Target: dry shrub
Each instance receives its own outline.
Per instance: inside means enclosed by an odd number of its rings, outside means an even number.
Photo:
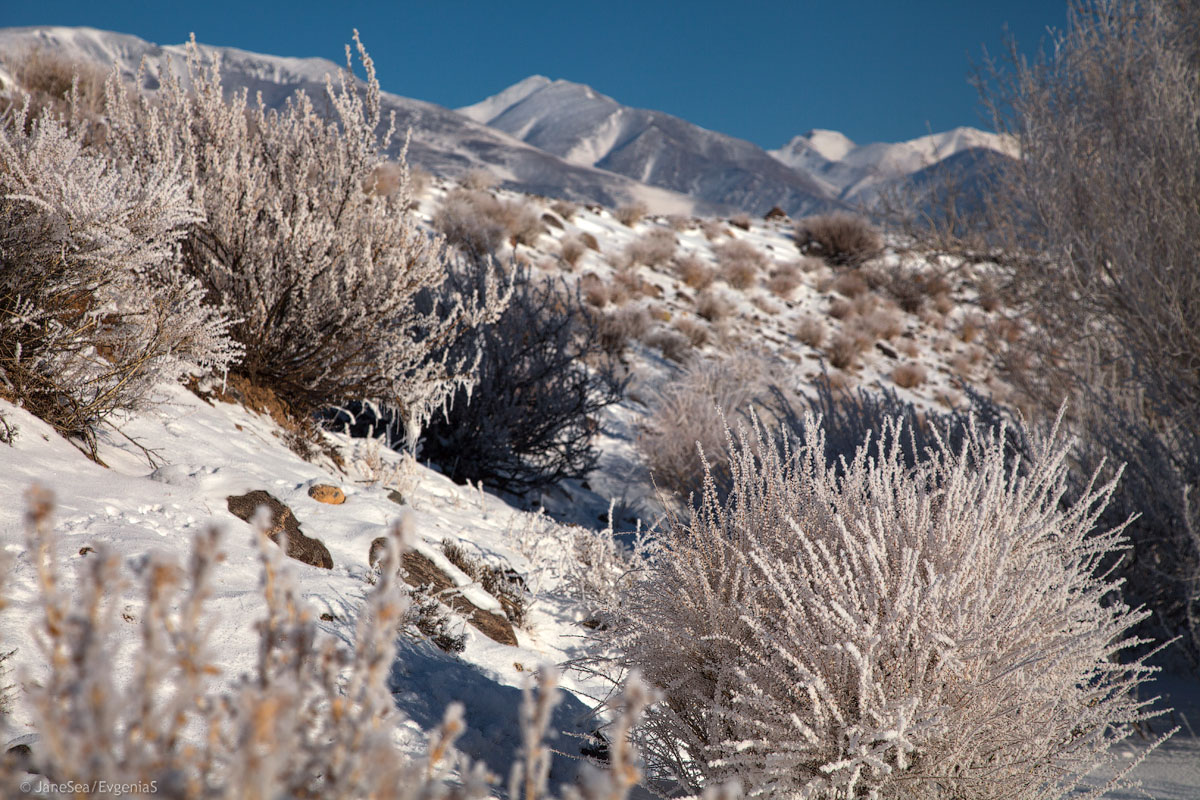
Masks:
[[[701,230],[707,240],[711,242],[716,240],[721,237],[730,235],[728,229],[724,227],[720,220],[714,219],[706,219],[701,222]]]
[[[818,318],[807,314],[799,322],[796,329],[796,335],[799,341],[812,348],[818,348],[823,343],[826,333],[826,325]]]
[[[675,329],[688,339],[692,346],[696,348],[701,347],[708,343],[710,338],[709,326],[699,320],[686,317],[679,317],[674,322]]]
[[[794,265],[785,265],[774,270],[767,282],[768,289],[773,293],[784,299],[790,298],[795,290],[801,285],[801,279]]]
[[[728,300],[720,293],[710,290],[705,290],[699,294],[696,300],[696,314],[710,322],[717,322],[728,316],[732,311],[732,307]]]
[[[733,227],[738,228],[744,231],[749,231],[752,224],[752,221],[749,215],[745,213],[739,213],[729,219],[729,224]]]
[[[496,176],[485,168],[475,168],[468,171],[463,177],[461,181],[461,186],[470,191],[483,192],[489,192],[495,188],[498,184],[498,180]]]
[[[753,245],[745,241],[736,239],[714,246],[712,250],[719,264],[723,269],[734,263],[744,263],[757,271],[765,270],[769,266],[770,262],[766,255]]]
[[[695,255],[687,254],[676,259],[674,263],[674,270],[681,280],[690,287],[696,289],[704,289],[710,286],[715,279],[715,270]]]
[[[731,287],[741,290],[752,288],[757,283],[758,269],[752,264],[745,261],[733,261],[724,265],[721,271],[721,276]]]
[[[91,121],[99,120],[104,112],[106,71],[94,63],[83,61],[73,61],[64,55],[44,47],[35,46],[6,60],[5,64],[18,88],[28,96],[30,104],[29,118],[34,119],[44,113],[63,118],[72,115]],[[0,111],[9,104],[8,98],[0,98]],[[13,102],[19,105],[23,98],[14,98]],[[87,135],[88,142],[98,137]]]
[[[856,314],[853,304],[848,300],[841,298],[834,298],[830,303],[829,314],[832,318],[840,320],[845,320]]]
[[[915,358],[920,352],[917,342],[913,339],[905,337],[900,340],[897,344],[898,350],[903,354],[911,358]]]
[[[799,270],[804,273],[818,272],[824,269],[826,265],[821,259],[810,256],[803,256],[795,262]]]
[[[870,287],[858,270],[839,274],[833,284],[834,290],[846,297],[853,299],[868,292]]]
[[[588,248],[579,236],[569,235],[562,239],[560,245],[560,260],[573,270],[577,267],[580,260]]]
[[[820,257],[829,264],[837,266],[858,266],[880,254],[883,248],[882,236],[864,219],[847,212],[802,219],[795,228],[795,240],[800,252]]]
[[[695,219],[687,216],[676,214],[666,215],[665,221],[672,230],[678,233],[683,232],[695,227],[696,223]]]
[[[630,340],[639,340],[650,330],[651,320],[647,310],[639,305],[619,309],[607,314],[600,315],[596,321],[602,346],[607,353],[619,354],[624,352]]]
[[[597,308],[602,308],[610,303],[610,291],[604,280],[594,273],[588,272],[583,275],[580,280],[580,290],[586,303]]]
[[[968,344],[974,341],[985,328],[986,321],[978,315],[968,314],[963,318],[958,328],[958,338],[963,342]]]
[[[682,500],[702,492],[705,459],[714,467],[719,482],[726,473],[727,443],[723,433],[725,419],[745,418],[749,411],[767,392],[768,377],[765,365],[758,358],[742,355],[737,358],[695,359],[678,375],[660,385],[650,400],[651,410],[645,419],[636,443],[638,451],[649,468],[656,485]]]
[[[407,181],[404,171],[404,165],[394,161],[384,161],[378,165],[368,174],[364,187],[370,193],[381,196],[390,196],[396,194]]]
[[[826,353],[831,365],[838,369],[849,370],[856,366],[858,356],[863,349],[861,339],[849,333],[843,332],[834,337],[826,349]]]
[[[903,325],[899,313],[893,308],[881,307],[861,316],[859,324],[860,328],[874,339],[890,340],[902,333]]]
[[[660,266],[671,260],[675,254],[677,243],[675,236],[670,230],[658,228],[647,232],[627,245],[625,249],[625,259],[632,264],[641,264],[652,267]]]
[[[554,201],[551,205],[551,210],[564,220],[569,222],[573,220],[579,209],[578,205],[566,200],[560,199]]]
[[[531,246],[545,230],[536,211],[527,203],[515,200],[500,200],[484,190],[456,189],[447,194],[433,217],[433,225],[445,236],[448,243],[458,247],[471,257],[479,259],[495,253],[504,242]]]
[[[690,340],[682,334],[669,328],[657,327],[642,337],[642,342],[649,346],[660,350],[665,359],[678,363],[684,363],[691,354],[692,348]]]
[[[927,370],[921,365],[908,363],[899,365],[892,370],[891,379],[896,386],[907,389],[915,388],[924,383],[927,378]]]
[[[628,227],[632,227],[644,219],[648,211],[647,205],[639,201],[633,203],[619,206],[613,210],[613,217]]]

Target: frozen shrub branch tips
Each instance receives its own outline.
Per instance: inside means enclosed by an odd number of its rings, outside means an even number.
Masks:
[[[669,521],[662,550],[635,586],[613,635],[625,667],[638,669],[666,698],[651,710],[639,734],[659,778],[679,781],[691,791],[736,779],[753,796],[780,798],[1051,798],[1067,796],[1095,767],[1110,761],[1110,748],[1150,713],[1134,691],[1155,670],[1142,659],[1121,663],[1120,651],[1140,643],[1126,632],[1147,614],[1120,603],[1117,583],[1100,566],[1123,544],[1121,527],[1097,531],[1094,526],[1115,485],[1091,483],[1075,503],[1066,504],[1068,446],[1055,431],[1034,445],[1028,463],[1005,461],[1006,427],[971,433],[955,451],[938,439],[925,461],[906,467],[901,424],[891,421],[848,462],[827,466],[822,427],[809,415],[803,441],[775,444],[758,423],[729,436],[731,490],[722,495],[710,473],[699,507]]]

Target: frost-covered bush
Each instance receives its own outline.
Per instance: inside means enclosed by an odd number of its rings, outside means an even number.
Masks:
[[[671,260],[675,253],[677,245],[677,241],[673,232],[667,229],[655,228],[632,241],[625,247],[625,260],[632,265],[641,264],[653,267],[661,265]]]
[[[432,418],[422,441],[421,456],[436,463],[455,481],[479,481],[502,490],[524,494],[570,477],[583,477],[595,464],[599,454],[591,442],[598,430],[597,413],[620,398],[624,384],[616,376],[614,363],[604,352],[595,320],[583,307],[578,294],[554,279],[536,280],[525,268],[512,274],[513,291],[510,303],[496,322],[480,327],[477,340],[463,344],[482,352],[473,391],[459,390],[446,413]],[[466,291],[482,272],[472,264],[453,279]],[[464,357],[452,353],[451,360]]]
[[[417,427],[452,390],[470,383],[473,353],[460,362],[430,361],[430,349],[493,316],[498,298],[490,290],[476,298],[458,298],[450,315],[422,309],[415,301],[424,292],[437,291],[446,276],[443,242],[422,230],[408,211],[412,188],[402,165],[391,193],[373,191],[393,129],[381,115],[380,91],[373,63],[355,36],[367,81],[360,85],[351,73],[349,47],[346,70],[326,80],[327,97],[319,100],[298,92],[279,111],[249,102],[246,90],[224,94],[218,60],[189,44],[184,80],[162,69],[157,94],[133,96],[114,76],[109,83],[110,141],[125,163],[182,164],[194,199],[206,216],[190,225],[182,247],[187,270],[202,283],[211,304],[227,307],[235,322],[231,332],[247,351],[239,369],[255,382],[269,386],[300,411],[361,398],[398,407],[410,426]],[[317,112],[327,102],[331,118]]]
[[[812,217],[800,221],[795,227],[795,241],[801,252],[808,255],[818,256],[831,265],[840,266],[858,266],[879,254],[883,246],[883,240],[879,233],[863,218],[847,213],[835,213],[828,215]]]
[[[737,358],[695,360],[674,377],[658,386],[651,399],[651,409],[643,423],[636,441],[637,451],[647,466],[656,485],[681,500],[700,495],[706,474],[711,474],[721,491],[727,488],[729,451],[724,433],[726,419],[736,419],[767,399],[770,381],[765,364],[761,359],[743,354]]]
[[[1067,445],[1053,436],[1037,445],[1032,460],[1020,469],[1007,463],[1004,430],[968,438],[958,451],[939,445],[911,470],[901,454],[903,430],[890,423],[840,469],[827,465],[821,425],[811,417],[805,421],[806,439],[779,447],[766,440],[760,427],[731,441],[731,492],[722,500],[710,475],[702,503],[685,517],[671,519],[659,556],[630,594],[628,611],[614,636],[625,666],[639,669],[665,696],[640,732],[656,767],[692,789],[735,778],[754,796],[829,798],[1060,798],[1148,713],[1134,691],[1152,670],[1139,662],[1119,663],[1129,627],[1145,616],[1116,599],[1118,584],[1098,566],[1122,543],[1120,530],[1093,527],[1113,488],[1092,483],[1076,502],[1067,503]]]
[[[37,570],[41,618],[36,620],[45,663],[37,679],[25,674],[17,702],[38,736],[30,758],[38,780],[62,786],[107,783],[130,794],[188,798],[368,798],[475,800],[495,796],[498,778],[454,751],[454,742],[467,728],[461,703],[450,703],[441,724],[429,732],[427,752],[411,755],[398,743],[398,729],[414,724],[397,710],[390,683],[397,655],[397,630],[404,620],[408,601],[394,575],[405,533],[394,527],[383,563],[346,642],[321,630],[316,613],[299,593],[281,550],[259,533],[263,591],[257,660],[248,675],[223,676],[208,603],[220,578],[219,536],[212,530],[196,536],[191,557],[183,567],[165,554],[148,554],[136,576],[126,575],[120,555],[102,546],[80,563],[80,576],[73,592],[63,583],[60,542],[50,526],[52,497],[35,489],[29,516],[28,558]],[[642,776],[629,732],[654,695],[635,675],[629,677],[611,727],[609,769],[584,768],[582,785],[565,791],[563,800],[623,800]],[[537,694],[527,687],[513,739],[519,742],[508,778],[526,800],[548,799],[549,749],[544,742],[559,694],[555,669],[539,669]],[[142,634],[131,640],[120,631],[129,624],[122,616],[131,582],[144,600],[137,615]],[[19,759],[0,758],[0,780],[12,786],[29,779]]]
[[[484,190],[459,188],[447,194],[433,217],[434,227],[444,235],[449,244],[457,247],[469,257],[479,260],[496,253],[506,241],[516,244],[533,245],[544,230],[538,214],[526,203],[515,200],[503,200]]]
[[[207,290],[181,267],[178,247],[189,226],[199,224],[202,217],[189,199],[186,183],[174,163],[115,165],[97,151],[83,146],[84,131],[47,114],[29,121],[28,104],[0,124],[0,395],[25,407],[65,434],[82,437],[94,451],[93,428],[116,410],[135,407],[158,381],[179,379],[193,365],[223,371],[239,354],[228,335],[228,324],[218,309],[204,303]]]

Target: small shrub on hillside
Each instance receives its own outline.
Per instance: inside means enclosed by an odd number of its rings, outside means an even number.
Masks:
[[[578,236],[571,235],[563,238],[560,244],[560,259],[572,269],[577,267],[581,258],[585,254],[587,247]]]
[[[826,354],[831,365],[837,369],[848,370],[856,367],[859,354],[865,349],[863,341],[858,337],[850,333],[842,332],[833,338],[826,349]]]
[[[470,257],[480,259],[493,254],[506,242],[531,246],[545,230],[536,211],[526,203],[514,200],[502,200],[485,191],[457,189],[447,194],[433,218],[434,227],[444,235],[448,244],[458,247]]]
[[[845,213],[836,213],[830,215],[811,217],[800,221],[795,228],[795,242],[802,253],[819,257],[833,266],[858,266],[878,255],[883,249],[883,238],[868,222],[860,217]]]
[[[745,213],[740,213],[729,218],[729,224],[744,231],[749,231],[752,224],[751,217]]]
[[[731,305],[724,295],[712,290],[705,290],[696,297],[696,314],[710,322],[717,322],[728,316],[733,310]]]
[[[689,364],[680,375],[658,387],[651,404],[651,410],[637,439],[637,447],[657,486],[683,500],[702,491],[706,462],[710,463],[719,483],[726,474],[727,442],[722,434],[725,419],[748,418],[749,410],[767,397],[766,367],[755,357],[741,357],[736,359],[698,359]]]
[[[852,271],[843,273],[837,276],[833,283],[833,289],[844,296],[853,299],[858,297],[869,291],[869,287],[867,283],[857,271]]]
[[[560,199],[554,201],[551,205],[551,210],[558,215],[564,220],[569,222],[573,220],[579,209],[578,205],[569,201]]]
[[[924,383],[927,377],[927,371],[923,366],[916,364],[901,364],[894,368],[891,374],[891,378],[894,383],[901,388],[910,389],[915,388]]]
[[[689,254],[676,259],[674,263],[674,270],[681,280],[691,288],[702,290],[710,286],[715,279],[716,275],[712,267],[697,257]]]
[[[648,212],[648,209],[644,203],[638,202],[619,206],[613,210],[614,217],[620,222],[628,227],[632,227],[642,220]]]
[[[632,264],[641,264],[652,267],[656,267],[666,263],[674,256],[677,245],[676,237],[670,230],[655,228],[629,243],[625,250],[625,257]]]
[[[481,294],[466,298],[440,293],[447,274],[443,241],[420,229],[410,212],[411,188],[402,168],[400,189],[386,197],[366,190],[370,177],[381,165],[394,128],[384,117],[373,61],[355,38],[366,81],[353,77],[349,62],[339,77],[325,80],[330,120],[317,112],[318,102],[300,91],[279,111],[250,103],[247,90],[224,94],[218,64],[190,43],[184,77],[160,69],[156,94],[133,96],[114,74],[108,84],[109,143],[124,165],[178,165],[195,180],[191,194],[205,216],[189,225],[182,249],[185,267],[207,291],[207,303],[229,310],[232,335],[246,350],[238,370],[261,385],[269,386],[301,412],[366,398],[398,409],[413,433],[452,392],[469,384],[475,352],[464,352],[462,361],[435,362],[429,353],[495,316],[504,303],[492,281]]]
[[[643,306],[632,306],[618,309],[610,313],[597,315],[596,324],[599,343],[605,352],[615,355],[623,354],[630,341],[639,340],[647,333],[651,324],[649,312]]]
[[[790,265],[777,268],[771,275],[767,283],[768,289],[776,295],[784,299],[789,299],[802,282],[796,268]]]
[[[481,352],[474,390],[457,392],[446,412],[431,419],[422,441],[422,455],[440,466],[455,482],[481,482],[501,490],[524,494],[567,478],[584,476],[595,464],[598,454],[592,443],[595,429],[591,418],[622,395],[623,384],[615,375],[613,363],[602,354],[598,329],[576,294],[552,279],[536,280],[524,269],[513,274],[514,291],[509,305],[496,322],[481,327],[478,341],[465,344]],[[470,281],[483,282],[481,271],[474,269],[468,277],[455,276],[460,291],[470,292]],[[452,352],[451,361],[462,357]]]
[[[805,316],[799,322],[796,329],[796,336],[801,342],[810,347],[817,348],[823,343],[826,333],[826,328],[823,322],[818,318],[811,316]]]
[[[91,121],[99,118],[104,108],[106,71],[94,63],[73,60],[62,54],[44,47],[35,46],[6,60],[4,65],[9,71],[19,90],[14,96],[0,99],[0,112],[12,104],[14,111],[28,98],[29,106],[26,119],[31,120],[47,114],[59,118],[71,116],[81,117]],[[93,138],[86,130],[82,135],[89,141]]]
[[[202,217],[189,199],[187,185],[175,164],[136,164],[124,170],[82,143],[82,134],[49,115],[29,122],[25,106],[0,124],[0,394],[38,415],[64,435],[83,437],[94,456],[93,428],[117,410],[138,406],[158,381],[179,379],[194,365],[223,372],[236,360],[239,348],[229,339],[229,324],[219,310],[205,304],[206,288],[183,270],[178,257],[178,243]]]
[[[580,290],[585,301],[590,305],[596,308],[602,308],[610,302],[610,293],[607,285],[604,280],[594,273],[588,272],[583,275],[580,280]]]
[[[1114,746],[1151,714],[1136,690],[1154,670],[1138,660],[1121,664],[1113,655],[1135,643],[1127,631],[1146,615],[1114,599],[1119,587],[1102,562],[1122,547],[1121,530],[1094,527],[1114,487],[1091,484],[1074,503],[1062,502],[1068,483],[1067,446],[1053,436],[1038,444],[1023,470],[1010,469],[1005,429],[969,437],[958,451],[940,442],[913,468],[901,456],[905,431],[892,420],[839,466],[828,465],[819,420],[807,417],[805,438],[780,447],[758,425],[731,440],[728,495],[716,491],[719,477],[708,474],[699,506],[669,519],[658,555],[634,585],[613,635],[623,667],[638,670],[665,695],[639,732],[654,773],[692,793],[734,779],[764,798],[1050,798],[1063,796],[1099,765],[1115,765]]]
[[[675,320],[674,325],[675,329],[681,333],[690,343],[694,347],[701,347],[708,343],[710,336],[709,327],[705,323],[698,320],[687,317],[682,317]]]
[[[676,363],[683,363],[689,358],[692,348],[690,340],[685,336],[671,328],[655,327],[642,337],[642,342],[648,346],[659,350],[665,358]]]
[[[743,289],[747,288],[755,282],[759,273],[766,269],[770,262],[760,250],[747,242],[740,240],[734,240],[714,246],[713,251],[717,258],[721,274],[733,287]]]
[[[494,189],[498,184],[498,180],[496,176],[486,169],[480,168],[475,168],[468,171],[461,180],[461,185],[468,190],[478,192],[489,192]]]

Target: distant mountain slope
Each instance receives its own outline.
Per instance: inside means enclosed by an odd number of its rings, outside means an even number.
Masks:
[[[938,164],[968,151],[976,151],[1011,157],[1015,155],[1015,147],[1010,141],[996,134],[966,127],[959,128],[898,143],[876,143],[858,145],[839,132],[818,129],[794,138],[782,148],[768,152],[776,159],[795,169],[809,174],[827,190],[839,198],[849,202],[861,201],[874,195],[886,185],[895,185],[911,179],[923,184],[926,180],[915,177]],[[982,169],[997,163],[994,159],[981,156],[977,159],[959,163],[959,171],[965,164],[976,164]]]
[[[456,177],[474,168],[487,168],[501,178],[506,187],[526,192],[612,206],[640,200],[659,212],[687,213],[723,210],[681,194],[641,184],[622,175],[565,160],[441,106],[383,92],[384,113],[394,111],[400,131],[411,128],[413,138],[409,153],[410,161],[437,174]],[[169,57],[177,74],[185,61],[184,45],[159,46],[131,35],[86,28],[32,27],[0,29],[0,62],[10,61],[37,47],[68,59],[107,66],[117,63],[123,74],[132,79],[144,58],[153,74]],[[252,97],[260,91],[267,106],[279,107],[300,88],[316,98],[324,97],[324,75],[337,72],[338,65],[321,58],[289,58],[200,45],[206,51],[221,54],[223,79],[227,89],[247,88]],[[401,149],[403,136],[393,146],[394,153]]]
[[[776,204],[794,216],[825,210],[841,205],[826,189],[803,171],[793,169],[750,142],[712,131],[662,112],[625,106],[585,85],[535,75],[479,103],[458,109],[462,114],[576,164],[599,167],[654,186],[684,193],[713,204],[733,206],[761,214]]]

